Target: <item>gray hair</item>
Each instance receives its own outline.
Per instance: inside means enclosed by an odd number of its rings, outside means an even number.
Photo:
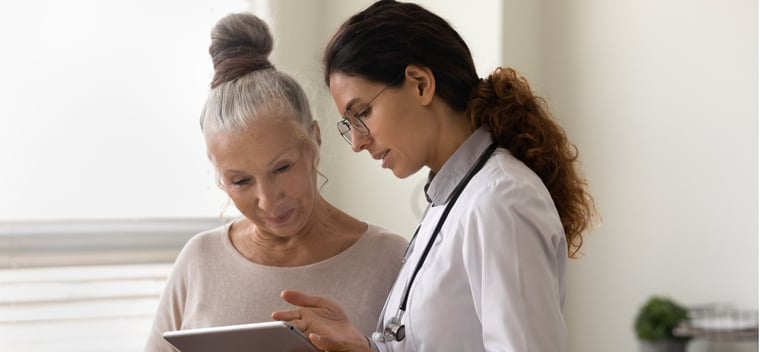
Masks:
[[[201,115],[201,127],[204,133],[240,131],[247,127],[249,123],[261,117],[285,117],[292,118],[306,129],[310,130],[313,119],[307,97],[300,85],[291,77],[274,69],[267,69],[251,72],[234,80],[225,82],[211,89]]]
[[[247,127],[250,122],[262,117],[292,118],[310,131],[313,123],[313,119],[307,97],[301,86],[290,76],[275,69],[268,59],[273,46],[273,37],[266,23],[252,14],[238,13],[228,15],[220,20],[212,30],[209,51],[214,64],[215,74],[205,106],[201,114],[200,124],[204,135],[216,132],[231,132],[240,131]]]

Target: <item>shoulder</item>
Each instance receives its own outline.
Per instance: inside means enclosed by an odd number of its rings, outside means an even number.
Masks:
[[[228,235],[230,223],[228,223],[193,235],[184,245],[177,258],[175,265],[182,265],[188,262],[198,261],[199,258],[210,256],[214,256],[218,253],[224,250],[225,243]]]
[[[519,204],[527,200],[544,202],[548,206],[554,207],[550,194],[540,177],[522,162],[505,149],[499,147],[480,172],[474,176],[472,182],[474,187],[469,187],[469,199],[474,205],[481,204],[487,207],[491,201],[501,204]]]
[[[184,250],[190,250],[203,248],[210,245],[219,245],[228,236],[230,223],[227,223],[212,229],[206,230],[195,235],[188,240],[184,247]]]
[[[228,224],[221,226],[198,233],[192,236],[184,245],[173,264],[172,271],[167,283],[167,287],[173,287],[172,290],[186,290],[189,281],[195,279],[209,268],[207,263],[216,261],[219,256],[220,251],[224,250],[223,240],[227,234]]]
[[[389,230],[377,225],[372,224],[368,224],[368,229],[364,235],[367,242],[374,246],[378,246],[387,250],[396,251],[404,251],[409,243],[407,239]]]
[[[368,224],[368,228],[357,243],[347,253],[346,260],[356,263],[364,263],[368,266],[378,268],[378,265],[388,267],[394,267],[388,263],[400,263],[408,244],[407,239],[384,228],[373,224]]]
[[[516,231],[523,232],[523,225],[530,227],[539,225],[546,231],[553,232],[562,232],[562,227],[556,207],[548,190],[538,175],[503,148],[499,147],[480,172],[475,175],[463,194],[461,200],[465,211],[461,214],[463,222],[477,227],[483,224],[490,229],[494,226],[511,228]]]
[[[328,259],[316,266],[312,266],[313,270],[320,271],[320,277],[324,280],[329,277],[339,281],[347,277],[358,278],[373,278],[372,285],[381,285],[390,284],[398,273],[407,244],[406,239],[385,229],[375,225],[368,224],[368,228],[352,246],[339,254]],[[333,276],[326,276],[326,272]]]

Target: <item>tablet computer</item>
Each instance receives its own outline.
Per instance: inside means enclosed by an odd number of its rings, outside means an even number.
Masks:
[[[162,337],[182,352],[287,352],[319,352],[302,332],[285,322],[274,321],[267,322],[191,329],[164,332]]]

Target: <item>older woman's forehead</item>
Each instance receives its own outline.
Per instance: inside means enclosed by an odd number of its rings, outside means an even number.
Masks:
[[[275,154],[282,150],[303,148],[304,142],[312,138],[306,127],[297,121],[287,118],[270,118],[266,119],[260,119],[250,123],[241,131],[210,132],[206,140],[209,152],[228,153],[232,154],[241,153],[245,151],[265,155]]]

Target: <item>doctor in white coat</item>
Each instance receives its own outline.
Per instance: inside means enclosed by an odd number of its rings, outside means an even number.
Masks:
[[[337,124],[340,132],[356,153],[365,150],[401,179],[426,167],[430,170],[425,192],[429,205],[408,249],[403,266],[386,302],[375,334],[363,337],[346,317],[338,302],[296,291],[283,291],[282,298],[298,308],[273,313],[274,319],[287,321],[303,331],[319,349],[333,351],[534,351],[560,352],[568,349],[567,333],[563,315],[567,260],[579,251],[584,233],[594,219],[594,207],[585,181],[577,167],[578,150],[570,143],[561,127],[550,117],[542,99],[533,95],[526,81],[513,70],[498,68],[485,80],[478,77],[467,45],[447,22],[418,5],[383,0],[348,19],[330,41],[324,53],[325,79],[342,118]]]

